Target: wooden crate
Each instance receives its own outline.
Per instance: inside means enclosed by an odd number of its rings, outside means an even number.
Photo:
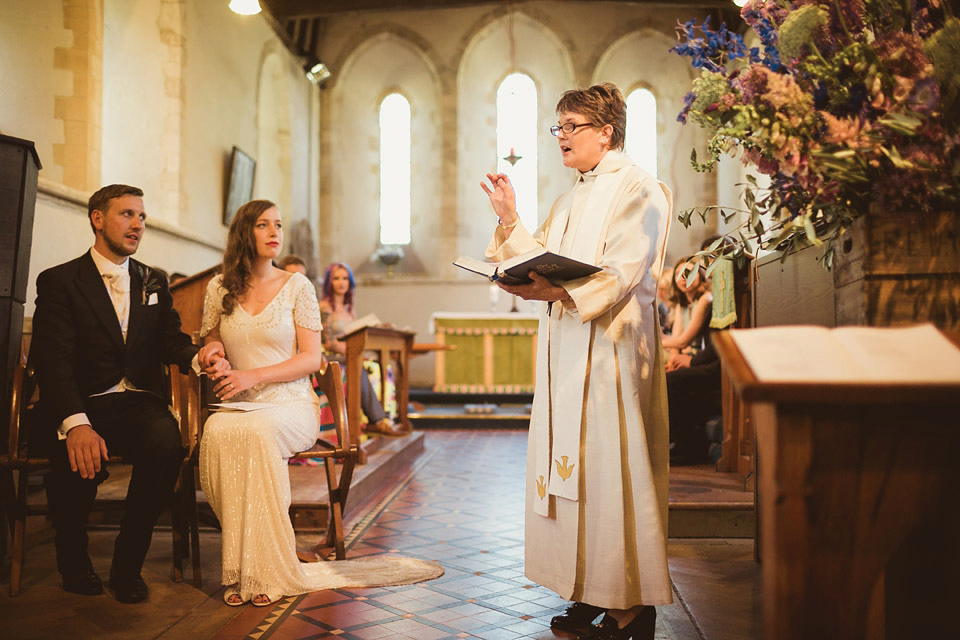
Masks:
[[[895,326],[929,321],[942,330],[960,330],[960,214],[943,213],[925,218],[912,219],[908,216],[865,216],[858,219],[839,242],[834,262],[835,310],[837,325]]]

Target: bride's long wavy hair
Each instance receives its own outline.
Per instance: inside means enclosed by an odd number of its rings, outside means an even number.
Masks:
[[[226,292],[222,299],[223,315],[230,315],[238,304],[238,299],[246,291],[252,271],[253,262],[256,257],[256,245],[253,232],[257,220],[265,211],[277,205],[267,200],[252,200],[239,208],[234,216],[229,230],[222,268],[222,285]]]

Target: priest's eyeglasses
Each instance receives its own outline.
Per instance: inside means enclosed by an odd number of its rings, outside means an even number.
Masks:
[[[559,136],[561,131],[565,134],[569,135],[574,133],[577,128],[581,127],[590,126],[590,127],[597,126],[593,123],[588,122],[586,123],[578,123],[568,122],[561,125],[554,125],[549,128],[550,133],[555,137]]]

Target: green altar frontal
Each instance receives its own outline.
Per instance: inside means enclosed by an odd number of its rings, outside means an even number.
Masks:
[[[440,392],[477,393],[532,393],[534,389],[538,315],[517,313],[436,313],[431,318],[437,344],[449,345],[453,349],[437,351],[434,390]]]

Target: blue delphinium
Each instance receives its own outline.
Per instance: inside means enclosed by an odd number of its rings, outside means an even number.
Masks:
[[[742,12],[742,16],[747,24],[753,28],[763,46],[763,56],[761,57],[758,48],[751,48],[750,63],[761,63],[774,72],[782,73],[787,70],[782,63],[777,45],[778,38],[776,26],[767,13],[753,8],[748,5]]]
[[[710,19],[709,15],[698,28],[695,20],[691,19],[684,24],[683,29],[686,39],[673,47],[669,50],[683,56],[688,56],[692,58],[691,63],[692,67],[726,75],[726,63],[733,60],[749,57],[750,52],[744,43],[742,36],[734,32],[729,31],[724,22],[717,31],[709,28]],[[696,37],[697,28],[702,33],[704,37]]]

